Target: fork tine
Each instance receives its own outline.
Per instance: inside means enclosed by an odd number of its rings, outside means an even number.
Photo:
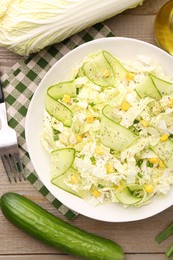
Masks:
[[[12,159],[11,161],[11,154],[7,154],[9,155],[5,155],[5,157],[7,161],[12,174],[15,181],[16,183],[17,181],[16,176],[14,171],[15,165],[13,161]]]
[[[11,183],[11,178],[10,177],[8,168],[5,156],[6,155],[2,156],[1,155],[1,160],[3,164],[6,174],[10,183]]]
[[[23,173],[24,170],[23,167],[20,157],[18,153],[14,153],[16,154],[11,154],[11,157],[15,166],[16,173],[20,181],[22,181],[22,176],[25,181],[26,179]]]
[[[19,152],[17,155],[17,160],[19,167],[20,171],[19,169],[21,176],[22,176],[25,181],[26,179],[26,177],[25,177],[23,165],[21,160],[20,157]]]
[[[11,172],[13,172],[12,170],[12,166],[10,161],[10,157],[9,159],[8,155],[5,154],[1,157],[3,165],[7,176],[11,184],[12,180],[12,176],[10,175],[14,174]],[[16,183],[16,179],[14,175],[13,177]]]
[[[20,181],[22,181],[20,172],[17,164],[18,162],[16,159],[16,154],[10,154],[11,160],[12,160],[15,171],[15,176],[16,174],[15,178],[17,176],[18,177]]]
[[[23,166],[20,159],[19,154],[15,154],[17,153],[13,154],[7,154],[1,155],[1,159],[7,176],[10,183],[12,182],[12,178],[11,180],[12,177],[17,184],[17,180],[18,178],[21,182],[22,180],[22,176],[25,181],[26,179],[23,173]]]

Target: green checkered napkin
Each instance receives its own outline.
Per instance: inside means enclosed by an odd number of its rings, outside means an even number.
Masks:
[[[24,165],[25,174],[30,183],[35,186],[37,190],[49,200],[67,219],[71,220],[78,214],[65,206],[49,192],[39,179],[36,173],[30,160],[26,145],[25,138],[25,120],[28,107],[31,99],[41,80],[52,66],[63,56],[76,47],[86,42],[96,39],[104,37],[109,37],[114,35],[110,31],[104,24],[98,24],[94,26],[83,31],[60,43],[51,46],[47,48],[36,54],[34,54],[26,58],[22,58],[18,63],[13,66],[9,73],[2,75],[2,85],[4,89],[5,99],[7,106],[8,112],[9,125],[17,131],[22,161]]]

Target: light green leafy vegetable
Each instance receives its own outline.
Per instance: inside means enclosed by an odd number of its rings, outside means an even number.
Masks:
[[[0,0],[0,45],[6,47],[12,51],[22,55],[28,55],[37,52],[47,46],[59,42],[80,31],[87,27],[88,27],[111,17],[129,8],[135,7],[143,2],[143,0],[106,0],[108,1],[96,0],[91,1],[85,0],[41,0],[37,1],[31,0]]]

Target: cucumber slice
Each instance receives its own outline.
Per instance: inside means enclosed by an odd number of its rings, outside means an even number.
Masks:
[[[137,184],[127,184],[129,185],[125,185],[121,190],[117,191],[116,192],[116,196],[119,202],[126,205],[133,205],[140,202],[143,198],[145,193],[143,187]]]
[[[124,68],[122,64],[113,56],[108,52],[107,51],[103,51],[103,54],[105,58],[111,66],[114,72],[116,78],[120,79],[121,80],[125,79],[128,71]]]
[[[74,80],[70,81],[64,82],[59,82],[59,83],[49,87],[47,91],[47,92],[52,98],[56,100],[59,99],[64,98],[62,97],[66,94],[70,95],[70,97],[76,97],[76,85]]]
[[[168,139],[168,140],[164,142],[160,142],[156,145],[153,147],[151,147],[151,149],[163,162],[167,167],[172,168],[173,168],[173,143],[172,141]]]
[[[77,170],[71,167],[65,172],[65,173],[51,180],[52,184],[53,184],[62,189],[65,191],[66,191],[76,196],[81,197],[82,197],[82,192],[81,194],[76,192],[70,187],[66,185],[65,180],[71,179],[70,178],[73,174],[76,178],[80,178],[80,176]]]
[[[115,151],[119,152],[123,150],[132,144],[138,137],[128,129],[122,126],[118,123],[112,120],[111,117],[110,113],[111,107],[108,105],[103,108],[102,115],[101,128],[100,135],[100,139],[102,143],[103,144],[111,149],[115,150]]]
[[[117,112],[115,108],[110,106],[111,105],[107,105],[103,108],[103,112],[105,116],[106,116],[113,121],[117,123],[119,123],[121,120],[120,116],[117,115]]]
[[[60,176],[66,172],[72,165],[75,158],[75,149],[73,148],[61,148],[63,149],[58,149],[51,152],[51,177],[52,181],[59,176]]]
[[[169,82],[164,80],[157,77],[152,74],[150,74],[150,76],[154,83],[157,88],[161,94],[162,95],[166,95],[172,92],[173,90],[173,82]]]
[[[57,101],[54,99],[48,94],[46,94],[46,96],[45,107],[48,113],[55,118],[60,121],[64,124],[64,126],[70,127],[72,124],[72,119],[73,115],[70,109],[58,101]]]
[[[78,70],[78,72],[76,78],[80,77],[84,77],[85,75],[83,70],[81,66]]]
[[[148,74],[136,87],[135,90],[140,98],[150,97],[155,99],[158,100],[162,98],[160,97],[162,97],[160,92],[159,91],[156,87],[152,79]]]
[[[115,76],[112,68],[105,58],[103,54],[103,52],[99,52],[93,56],[90,56],[88,60],[83,64],[82,69],[84,75],[88,77],[90,81],[94,82],[93,83],[103,87],[112,86],[114,86],[115,82]]]

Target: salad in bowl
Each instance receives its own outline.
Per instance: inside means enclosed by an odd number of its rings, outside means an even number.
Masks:
[[[117,58],[112,52],[100,49],[85,56],[79,64],[71,71],[71,75],[64,80],[46,87],[43,126],[41,133],[41,142],[50,157],[50,179],[52,184],[65,191],[81,198],[93,205],[106,205],[114,203],[118,203],[125,207],[140,207],[150,203],[154,197],[166,196],[172,188],[173,180],[173,79],[166,75],[162,67],[147,56],[139,55],[136,61]]]

